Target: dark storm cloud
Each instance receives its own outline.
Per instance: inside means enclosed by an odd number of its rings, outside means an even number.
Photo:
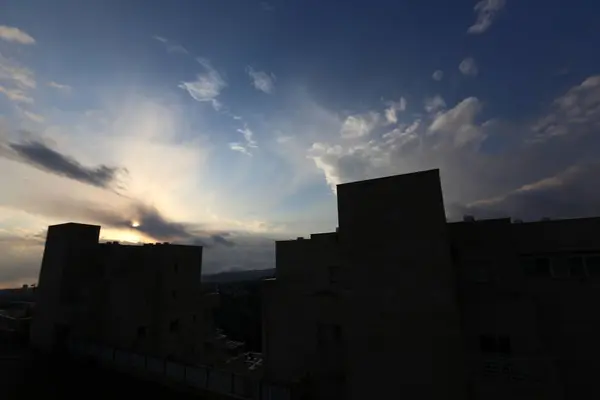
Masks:
[[[30,165],[36,168],[61,176],[94,186],[102,188],[109,188],[117,185],[118,177],[120,173],[126,172],[124,168],[112,167],[101,165],[94,167],[88,167],[81,164],[74,158],[58,151],[37,140],[30,140],[22,143],[13,143],[11,142],[6,145],[7,149],[0,154],[5,156]]]

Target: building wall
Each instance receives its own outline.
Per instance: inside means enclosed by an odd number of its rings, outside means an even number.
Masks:
[[[452,267],[439,175],[437,171],[418,173],[347,184],[338,186],[339,233],[343,264],[347,269],[348,294],[347,375],[349,398],[383,397],[390,393],[397,393],[399,398],[408,393],[419,393],[419,397],[435,399],[463,398],[466,394],[465,376],[455,272]]]
[[[211,310],[217,303],[212,296],[206,296],[201,290],[202,247],[164,244],[130,246],[113,243],[98,244],[99,227],[76,224],[66,224],[49,228],[48,241],[40,275],[39,290],[41,294],[38,300],[32,335],[37,345],[49,347],[54,342],[54,335],[48,330],[59,322],[69,325],[71,335],[118,347],[161,357],[167,357],[190,362],[206,358],[206,343],[214,339],[214,327]]]
[[[49,226],[36,295],[36,317],[32,320],[31,335],[32,344],[49,351],[55,343],[57,331],[60,325],[68,325],[75,312],[80,311],[70,305],[76,304],[85,295],[85,291],[79,291],[77,285],[77,276],[86,274],[91,266],[90,261],[84,256],[98,241],[100,227],[96,226],[79,224],[65,224]]]
[[[263,322],[266,376],[274,380],[300,383],[316,399],[384,397],[434,398],[513,399],[554,399],[599,397],[600,388],[595,381],[595,373],[600,367],[600,316],[595,310],[600,301],[600,218],[519,223],[506,219],[446,223],[437,171],[426,172],[338,186],[339,232],[313,236],[309,239],[276,242],[277,279],[265,282]],[[323,331],[329,334],[323,346]]]

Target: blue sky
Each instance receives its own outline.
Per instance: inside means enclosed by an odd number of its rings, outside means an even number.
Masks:
[[[468,213],[483,217],[510,216],[527,219],[600,215],[600,190],[589,184],[599,171],[600,87],[600,31],[595,20],[600,7],[592,0],[560,1],[529,0],[313,1],[188,0],[152,1],[1,0],[0,9],[0,248],[5,256],[0,262],[0,287],[36,281],[46,225],[72,220],[103,225],[102,238],[134,242],[162,240],[206,244],[204,269],[208,272],[236,268],[273,267],[273,240],[336,228],[335,185],[343,182],[440,167],[449,219]]]

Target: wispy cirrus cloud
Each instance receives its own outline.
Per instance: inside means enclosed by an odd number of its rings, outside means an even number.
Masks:
[[[8,99],[16,103],[21,103],[32,104],[34,101],[32,97],[24,91],[20,89],[14,89],[16,88],[11,89],[1,86],[0,87],[0,93],[4,94]]]
[[[196,80],[190,81],[185,81],[180,83],[179,88],[186,90],[193,99],[200,102],[210,102],[216,110],[221,109],[221,104],[217,99],[223,89],[227,86],[226,82],[218,71],[214,69],[208,60],[200,58],[196,60],[202,65],[204,72],[197,75]]]
[[[186,55],[190,53],[189,52],[186,48],[179,44],[174,43],[165,38],[161,36],[156,35],[152,37],[161,43],[165,45],[167,52],[171,53],[175,53],[184,54]]]
[[[475,23],[467,29],[469,34],[482,34],[490,28],[496,18],[498,13],[505,7],[506,1],[504,0],[482,0],[475,5],[474,10],[477,15]]]
[[[259,147],[258,146],[254,138],[254,134],[252,130],[246,125],[243,129],[237,129],[237,133],[238,132],[243,135],[244,142],[235,142],[229,143],[229,147],[231,150],[240,152],[247,155],[252,156],[251,149],[255,149]]]
[[[470,76],[474,76],[478,75],[479,71],[479,69],[477,64],[474,58],[470,57],[468,57],[461,61],[459,65],[459,70],[463,75]]]
[[[42,123],[46,120],[45,119],[42,115],[27,110],[23,110],[23,115],[30,120],[37,123]]]
[[[31,45],[36,43],[35,39],[32,36],[18,28],[2,25],[0,25],[0,39],[10,42],[27,45]]]
[[[54,81],[51,81],[47,83],[47,86],[58,90],[66,93],[71,92],[72,88],[71,86],[64,84],[59,83]]]
[[[9,82],[19,88],[24,90],[33,89],[36,87],[36,80],[33,71],[15,61],[0,54],[0,81]]]
[[[246,69],[247,73],[251,79],[251,83],[256,89],[265,93],[270,94],[274,92],[276,78],[274,74],[256,70],[249,65]]]

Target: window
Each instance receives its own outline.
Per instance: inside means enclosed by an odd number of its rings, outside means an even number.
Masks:
[[[179,321],[180,320],[176,319],[172,321],[171,322],[169,328],[170,332],[174,333],[175,332],[179,332],[180,326]]]
[[[317,345],[322,348],[330,348],[342,342],[342,330],[340,325],[317,323]]]
[[[502,335],[498,337],[497,344],[497,352],[502,354],[509,355],[511,352],[511,348],[510,337],[506,335]]]
[[[139,326],[137,330],[137,337],[140,338],[145,338],[147,334],[147,327],[143,326]]]
[[[195,324],[196,320],[196,314],[193,314],[192,316],[192,320]]]
[[[569,264],[561,263],[559,259],[559,262],[555,262],[551,264],[551,270],[553,279],[554,278],[569,278],[570,276],[570,268]]]
[[[511,352],[511,348],[510,337],[507,335],[495,335],[487,334],[480,336],[480,349],[482,353],[487,354],[498,354],[509,355]]]
[[[587,272],[590,277],[593,277],[600,276],[600,255],[596,254],[594,255],[590,255],[585,257],[585,264]]]
[[[532,277],[549,277],[551,273],[551,265],[550,258],[546,257],[524,257],[521,261],[525,274]]]
[[[339,266],[329,266],[328,268],[329,282],[330,284],[334,284],[338,282],[339,274]]]
[[[174,273],[178,273],[178,264],[177,261],[174,265]]]
[[[495,336],[491,335],[481,335],[480,338],[480,349],[482,353],[494,353],[496,348],[495,343]]]
[[[569,275],[574,278],[585,277],[586,275],[584,265],[584,261],[583,257],[579,256],[569,257],[568,261]]]
[[[172,290],[172,297],[173,299],[177,299],[177,292],[176,290]]]

